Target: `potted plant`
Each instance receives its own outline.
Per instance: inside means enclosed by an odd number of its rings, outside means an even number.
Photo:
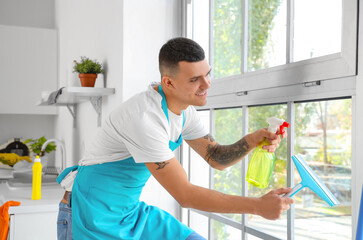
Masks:
[[[24,143],[28,145],[31,151],[32,152],[36,155],[39,155],[42,159],[42,161],[43,169],[47,169],[48,161],[48,156],[46,156],[46,152],[48,154],[56,150],[56,145],[52,143],[52,142],[48,144],[43,152],[41,150],[43,144],[48,140],[43,136],[37,139],[31,139],[31,138],[24,141]]]
[[[43,145],[47,140],[44,136],[38,139],[28,139],[23,142],[28,145],[33,153],[42,157],[46,154],[44,153],[49,153],[56,150],[56,145],[52,144],[54,143],[49,143],[46,147],[43,153],[41,150],[41,149]]]
[[[91,60],[88,58],[82,55],[80,63],[75,60],[74,61],[74,72],[78,72],[82,87],[94,87],[97,76],[97,74],[102,73],[103,73],[103,66],[96,60]]]

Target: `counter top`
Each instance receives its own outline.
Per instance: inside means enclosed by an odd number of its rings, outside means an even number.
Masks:
[[[58,205],[62,198],[64,194],[64,190],[62,189],[60,185],[52,186],[48,186],[42,187],[42,198],[39,200],[31,200],[32,191],[32,187],[16,187],[16,188],[9,186],[7,182],[2,182],[4,183],[0,183],[0,194],[2,200],[9,201],[17,201],[21,203],[21,205],[12,207],[9,208],[9,214],[24,213],[36,213],[43,212],[58,211]]]

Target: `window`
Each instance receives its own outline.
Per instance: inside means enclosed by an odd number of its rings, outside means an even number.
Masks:
[[[220,144],[231,144],[240,139],[244,131],[252,132],[266,126],[266,118],[274,116],[284,119],[290,119],[291,125],[290,133],[291,137],[282,141],[276,153],[276,158],[274,170],[267,188],[261,189],[247,184],[244,180],[247,169],[248,159],[243,160],[233,166],[222,171],[211,169],[200,156],[191,149],[184,145],[188,152],[184,154],[184,161],[188,163],[190,181],[194,184],[216,190],[228,194],[255,197],[259,197],[274,189],[287,186],[290,178],[293,186],[300,183],[301,179],[295,167],[289,168],[287,155],[302,154],[308,164],[342,204],[332,208],[306,187],[294,197],[295,203],[289,213],[285,213],[279,220],[270,221],[256,215],[224,214],[207,213],[196,210],[184,210],[189,212],[188,218],[191,227],[208,239],[240,239],[245,234],[266,239],[287,239],[288,227],[294,225],[294,229],[289,229],[292,233],[292,239],[328,239],[333,239],[337,236],[341,239],[351,239],[351,178],[351,141],[352,137],[351,128],[351,99],[340,99],[278,104],[259,106],[243,106],[230,108],[199,111],[202,120],[211,130]],[[333,225],[335,232],[331,231]],[[305,229],[311,229],[308,233]],[[287,218],[290,213],[291,218]]]
[[[295,138],[294,145],[295,153],[302,154],[310,166],[323,182],[335,195],[341,204],[333,208],[327,207],[310,189],[305,189],[297,194],[295,198],[295,235],[300,239],[310,239],[313,237],[320,239],[333,239],[338,237],[340,239],[351,239],[351,151],[351,99],[342,99],[336,100],[302,103],[296,103],[295,128]],[[299,174],[295,171],[295,183],[301,182]],[[312,226],[311,234],[306,232],[306,225]]]
[[[211,169],[202,158],[185,144],[183,150],[183,164],[188,170],[190,181],[194,184],[230,194],[246,196],[260,196],[272,189],[300,183],[299,174],[291,160],[291,155],[301,153],[310,166],[342,203],[339,207],[329,208],[310,190],[304,189],[295,196],[296,204],[277,221],[272,222],[257,216],[240,214],[221,214],[209,213],[196,210],[182,210],[183,221],[190,224],[203,219],[200,232],[206,239],[299,239],[310,239],[312,233],[316,239],[335,238],[330,234],[333,227],[336,239],[351,239],[352,228],[351,199],[355,169],[350,169],[353,162],[351,144],[355,134],[351,132],[355,89],[356,59],[357,1],[351,0],[184,0],[183,10],[184,22],[183,34],[201,44],[212,67],[212,86],[208,93],[208,105],[198,108],[204,122],[219,143],[228,144],[235,142],[243,135],[266,126],[266,117],[275,116],[291,121],[290,136],[282,141],[276,153],[277,159],[269,187],[264,190],[250,186],[244,181],[249,159],[247,157],[239,163],[223,171]]]
[[[357,0],[264,0],[186,0],[185,22],[184,34],[200,43],[206,51],[209,61],[212,66],[213,85],[209,92],[210,106],[228,97],[230,102],[237,102],[239,98],[232,98],[236,93],[245,92],[252,94],[263,89],[293,86],[298,88],[319,80],[321,85],[332,85],[335,90],[351,89],[353,80],[349,77],[356,75]],[[338,82],[337,78],[345,78],[344,81],[350,81],[349,84],[326,83],[332,81]],[[280,94],[271,91],[270,96],[275,97]]]

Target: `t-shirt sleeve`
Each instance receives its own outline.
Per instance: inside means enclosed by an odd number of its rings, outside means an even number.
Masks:
[[[199,113],[197,112],[193,106],[189,106],[185,112],[186,118],[184,126],[182,130],[183,139],[187,140],[191,140],[199,138],[206,136],[209,132],[201,120]]]
[[[128,116],[124,117],[122,126],[120,126],[119,131],[120,134],[126,147],[134,159],[136,163],[161,162],[169,160],[175,156],[173,152],[169,148],[169,139],[163,121],[156,116],[156,114],[148,113],[138,113],[136,114],[131,114]]]

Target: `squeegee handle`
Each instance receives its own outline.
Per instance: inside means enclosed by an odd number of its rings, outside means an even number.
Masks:
[[[305,187],[300,183],[296,185],[295,185],[290,192],[282,196],[287,197],[292,197],[298,192]]]

